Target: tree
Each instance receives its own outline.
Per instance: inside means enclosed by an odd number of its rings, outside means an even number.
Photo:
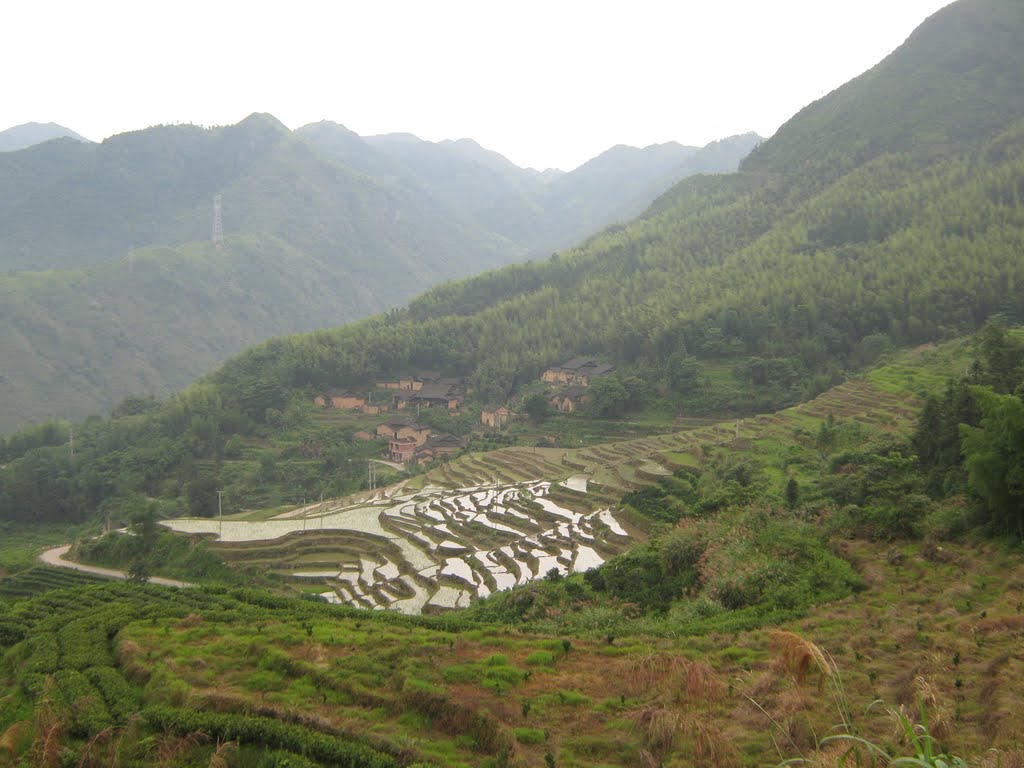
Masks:
[[[523,408],[532,421],[539,423],[545,420],[551,414],[551,408],[547,397],[542,393],[537,392],[524,399]]]
[[[799,502],[799,485],[795,478],[790,477],[785,488],[785,500],[787,508],[791,510],[796,508]]]
[[[613,376],[604,376],[595,379],[588,388],[588,395],[590,399],[588,407],[591,412],[600,417],[613,418],[620,416],[624,413],[630,402],[629,392],[618,378]]]
[[[971,391],[980,407],[982,414],[980,427],[961,426],[961,437],[970,486],[984,502],[994,528],[999,531],[1015,533],[1019,538],[1024,539],[1024,401],[1012,395],[1001,395],[985,387],[972,387]]]
[[[668,384],[672,391],[684,395],[693,393],[699,385],[699,365],[695,357],[677,351],[669,357],[667,363]]]

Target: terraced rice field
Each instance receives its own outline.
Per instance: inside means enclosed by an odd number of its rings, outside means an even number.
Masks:
[[[554,570],[562,574],[594,568],[625,548],[633,538],[609,508],[596,509],[576,499],[585,499],[586,480],[576,477],[563,489],[546,481],[490,483],[450,490],[430,488],[373,503],[282,516],[262,521],[184,519],[164,521],[164,525],[179,532],[213,536],[226,559],[267,568],[310,585],[322,585],[321,596],[332,602],[413,613],[465,606],[474,599],[533,580]]]
[[[770,459],[781,457],[799,434],[815,434],[828,418],[859,422],[881,431],[905,432],[914,424],[922,393],[942,391],[946,374],[963,364],[955,351],[919,349],[866,377],[839,385],[813,400],[774,414],[718,423],[696,421],[674,432],[576,449],[515,447],[461,456],[384,493],[390,497],[346,505],[327,502],[264,519],[238,520],[177,520],[164,523],[177,531],[213,536],[226,560],[271,571],[306,592],[317,592],[333,602],[413,613],[465,606],[471,600],[530,581],[555,569],[562,572],[590,569],[627,547],[640,531],[624,529],[615,508],[624,493],[649,486],[683,467],[699,468],[710,453],[723,450],[748,451]],[[780,485],[787,479],[770,460],[764,463]]]

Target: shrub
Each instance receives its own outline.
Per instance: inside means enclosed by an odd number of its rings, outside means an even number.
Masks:
[[[542,743],[548,738],[546,733],[543,729],[528,727],[519,727],[512,730],[518,742],[525,744],[537,744]]]

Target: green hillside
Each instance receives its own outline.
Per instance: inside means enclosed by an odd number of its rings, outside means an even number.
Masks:
[[[754,139],[723,143],[688,172],[652,158],[642,164],[605,161],[607,180],[581,199],[545,201],[541,178],[474,144],[414,142],[431,168],[429,175],[331,123],[291,132],[269,115],[253,115],[237,125],[211,129],[188,125],[162,126],[115,136],[97,145],[58,140],[0,156],[0,266],[7,271],[0,288],[7,297],[0,318],[11,330],[3,342],[11,365],[1,381],[0,433],[52,417],[78,417],[108,410],[126,394],[166,396],[245,347],[272,336],[337,325],[403,304],[425,287],[523,258],[532,247],[549,251],[647,203],[671,183],[660,174],[734,169]],[[532,196],[511,241],[495,223],[511,210],[499,205],[484,216],[475,205],[508,195],[509,187],[529,182]],[[226,253],[210,249],[214,196],[221,195],[224,229],[231,245]],[[475,177],[469,196],[449,195],[432,181],[458,177]],[[161,260],[160,274],[173,274],[173,287],[143,279],[146,263]],[[135,277],[122,274],[130,261],[139,264]],[[544,235],[541,217],[559,225]]]
[[[914,31],[905,44],[876,66],[798,113],[745,161],[744,170],[785,172],[827,161],[856,159],[857,163],[888,152],[904,152],[926,159],[967,150],[999,133],[1024,112],[1024,93],[1019,86],[1024,76],[1024,64],[1017,52],[1020,43],[1016,33],[1024,22],[1024,7],[1005,0],[958,0],[935,14]]]
[[[8,407],[0,411],[0,432],[9,432],[21,425],[109,409],[128,396],[142,393],[163,396],[188,384],[238,350],[280,332],[295,332],[345,322],[360,313],[357,308],[373,304],[373,297],[356,282],[339,284],[332,270],[271,235],[228,237],[221,251],[207,243],[138,249],[119,262],[78,270],[23,272],[0,276],[0,354],[7,363],[0,375],[0,386],[9,396]],[[275,307],[288,306],[288,313],[280,313]]]

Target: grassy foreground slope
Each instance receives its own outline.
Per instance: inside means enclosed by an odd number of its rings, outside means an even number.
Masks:
[[[846,547],[869,587],[859,595],[773,629],[685,638],[586,638],[528,634],[459,621],[361,614],[253,593],[177,592],[128,585],[80,586],[0,605],[0,643],[9,648],[4,658],[0,732],[14,764],[53,765],[82,760],[85,765],[206,765],[217,752],[228,765],[543,766],[550,753],[558,766],[703,765],[771,765],[785,758],[814,755],[816,739],[847,720],[859,734],[899,753],[901,747],[884,707],[867,708],[876,697],[910,712],[923,700],[938,747],[980,759],[994,747],[1009,761],[1021,746],[1015,725],[1022,671],[1016,659],[1024,573],[1018,556],[995,545],[949,545],[937,551],[905,546],[853,543]]]

